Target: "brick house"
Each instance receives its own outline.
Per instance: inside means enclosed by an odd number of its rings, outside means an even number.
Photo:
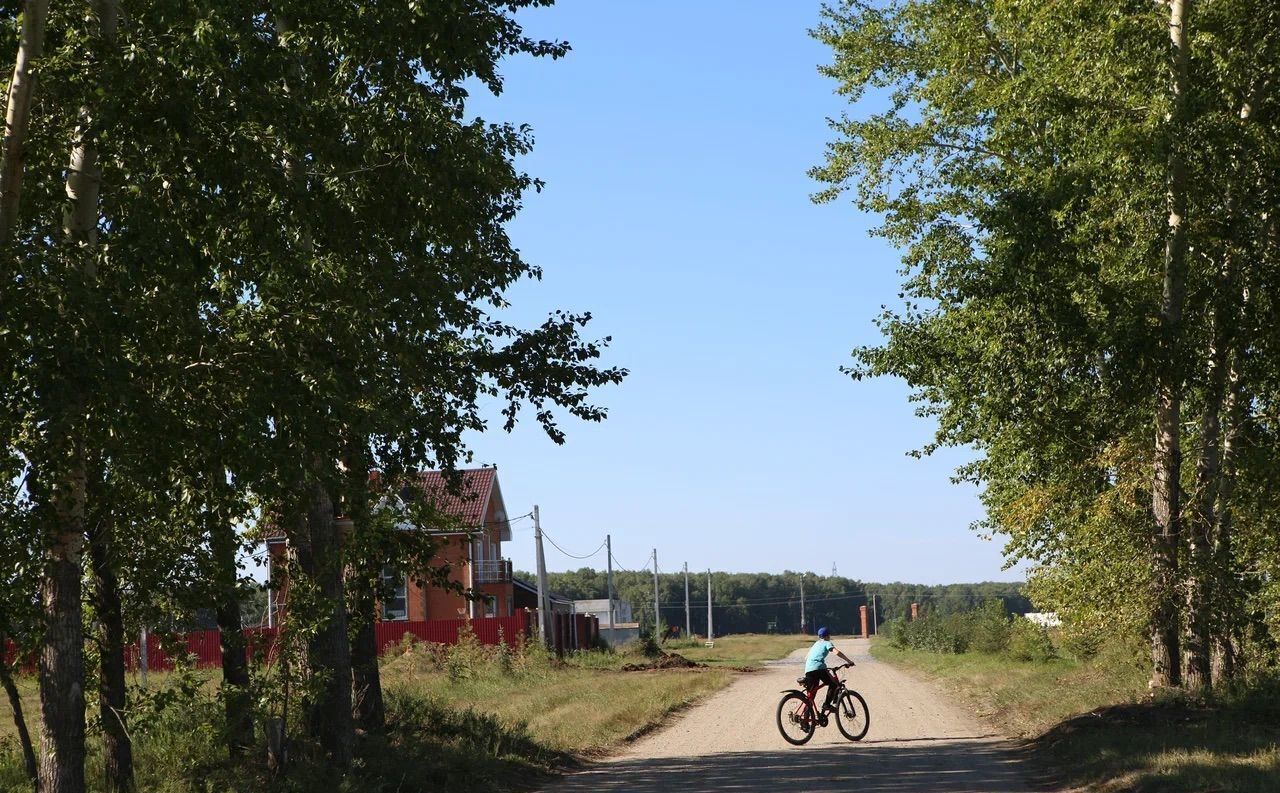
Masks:
[[[439,509],[458,520],[460,530],[439,533],[444,540],[434,563],[448,562],[451,569],[449,579],[483,595],[483,600],[470,601],[461,595],[438,587],[420,587],[407,573],[393,564],[384,569],[383,575],[393,594],[380,605],[380,618],[385,621],[415,621],[490,616],[511,616],[515,608],[511,562],[502,556],[501,543],[511,541],[511,531],[495,468],[461,469],[462,482],[460,495],[449,494],[442,472],[422,471],[413,489],[431,498]],[[267,537],[270,571],[287,553],[287,540],[282,533]],[[270,612],[274,621],[278,618],[286,594],[271,590]]]

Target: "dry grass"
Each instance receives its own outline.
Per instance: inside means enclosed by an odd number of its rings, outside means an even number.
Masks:
[[[530,651],[504,669],[504,663],[483,658],[451,669],[417,649],[383,666],[384,684],[390,693],[428,699],[450,709],[469,709],[496,717],[501,722],[515,728],[523,725],[531,739],[553,751],[590,755],[602,753],[660,724],[669,714],[728,684],[733,673],[722,669],[678,669],[644,672],[620,672],[615,668],[627,659],[627,655],[595,653],[563,663]]]
[[[757,665],[762,661],[783,658],[795,650],[808,646],[814,642],[813,637],[800,634],[789,635],[771,634],[743,634],[714,639],[714,647],[706,647],[703,642],[696,640],[684,640],[663,645],[663,649],[680,654],[699,663],[749,668]]]
[[[1060,658],[1044,662],[1015,661],[1003,656],[980,653],[942,654],[896,648],[883,640],[873,643],[872,654],[878,659],[921,672],[944,683],[952,692],[963,698],[976,714],[996,722],[1006,734],[1029,738],[1040,734],[1067,718],[1105,705],[1134,702],[1146,692],[1145,679],[1139,667],[1117,663],[1090,665]]]
[[[932,676],[1007,734],[1024,737],[1032,760],[1044,771],[1046,785],[1086,793],[1119,793],[1126,790],[1147,793],[1273,793],[1280,789],[1280,692],[1262,686],[1244,690],[1211,703],[1180,700],[1152,701],[1146,697],[1145,674],[1121,651],[1089,663],[1059,658],[1045,663],[1021,662],[986,654],[944,655],[897,649],[882,641],[872,647],[876,658]]]

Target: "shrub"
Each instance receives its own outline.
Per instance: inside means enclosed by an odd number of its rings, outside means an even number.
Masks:
[[[1064,650],[1073,658],[1079,661],[1090,661],[1097,656],[1105,641],[1105,636],[1099,631],[1075,624],[1068,623],[1063,626],[1061,634],[1061,642]]]
[[[969,645],[969,619],[964,614],[954,614],[943,617],[933,614],[925,614],[915,620],[909,621],[896,620],[892,626],[891,642],[897,647],[944,654],[957,654],[965,652]]]
[[[445,650],[445,668],[451,681],[456,682],[478,676],[489,661],[492,652],[481,644],[468,623],[463,625],[458,632],[457,641]]]
[[[1004,602],[998,598],[993,598],[986,601],[981,608],[971,613],[969,621],[972,648],[982,653],[995,654],[1004,652],[1009,644],[1011,629],[1011,618],[1005,609]]]
[[[1008,645],[1008,655],[1015,660],[1034,662],[1044,662],[1056,657],[1055,648],[1047,629],[1023,618],[1015,620],[1012,625]]]

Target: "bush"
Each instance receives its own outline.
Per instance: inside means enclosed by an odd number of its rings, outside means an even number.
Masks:
[[[925,614],[912,621],[894,620],[891,624],[891,642],[897,647],[944,654],[959,654],[967,651],[969,644],[969,618],[963,614],[954,614],[943,617],[932,614]]]
[[[479,676],[492,659],[493,651],[480,643],[469,624],[464,624],[458,631],[457,641],[446,649],[445,667],[451,681],[455,682]]]
[[[1089,661],[1095,658],[1104,644],[1106,638],[1101,632],[1081,626],[1068,623],[1063,626],[1061,634],[1061,642],[1064,650],[1073,658],[1082,662]]]
[[[1012,628],[1010,615],[1006,612],[1003,599],[993,598],[986,601],[981,608],[970,614],[971,647],[980,652],[991,654],[1003,653],[1008,647]]]
[[[1033,662],[1045,662],[1057,656],[1048,630],[1024,618],[1013,621],[1008,644],[1008,655],[1015,660]]]

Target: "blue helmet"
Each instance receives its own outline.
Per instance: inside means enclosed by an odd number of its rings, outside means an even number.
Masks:
[[[819,627],[817,631],[817,636],[824,639],[829,637],[830,633],[827,627]]]

